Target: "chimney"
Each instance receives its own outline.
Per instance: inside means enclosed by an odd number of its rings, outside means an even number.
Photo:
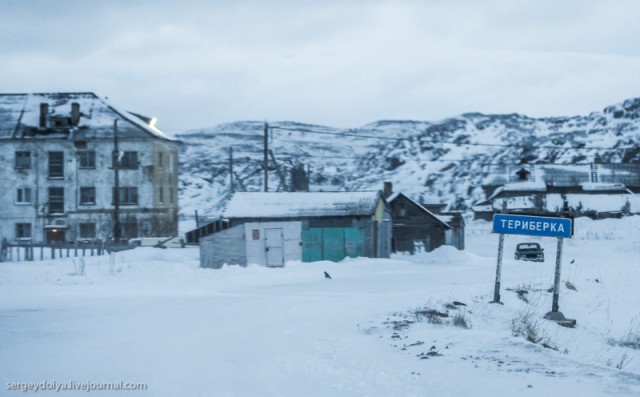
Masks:
[[[71,105],[71,125],[76,126],[79,124],[80,116],[80,104],[74,101]]]
[[[392,182],[384,182],[383,194],[384,198],[387,198],[391,196],[393,192]]]
[[[46,128],[47,126],[47,122],[49,107],[48,103],[40,103],[40,128]]]

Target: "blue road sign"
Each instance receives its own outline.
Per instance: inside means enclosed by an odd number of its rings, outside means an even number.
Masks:
[[[493,221],[493,232],[501,234],[513,234],[528,235],[546,237],[553,237],[570,238],[572,235],[572,220],[569,218],[560,218],[520,215],[501,214],[494,214]]]

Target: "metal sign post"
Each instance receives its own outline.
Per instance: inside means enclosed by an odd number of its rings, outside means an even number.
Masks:
[[[493,232],[500,234],[497,264],[495,289],[493,303],[500,303],[500,283],[504,238],[504,234],[508,234],[529,235],[541,237],[557,237],[557,241],[556,263],[552,306],[552,310],[545,315],[544,318],[555,321],[562,326],[572,327],[576,325],[576,320],[570,319],[566,319],[563,314],[559,311],[559,302],[560,280],[563,243],[564,238],[571,238],[573,231],[573,224],[572,219],[568,218],[548,217],[521,215],[505,214],[504,205],[503,201],[503,214],[494,214],[493,221]]]
[[[499,239],[498,252],[496,272],[496,277],[494,291],[494,300],[490,303],[501,303],[500,299],[501,277],[501,271],[503,254],[504,240],[504,234],[500,234]]]
[[[559,312],[559,301],[560,279],[561,265],[563,242],[563,238],[558,238],[556,258],[556,266],[555,271],[554,286],[552,308],[552,312]]]
[[[502,260],[503,256],[504,244],[504,234],[501,233],[499,237],[498,254],[497,258],[496,275],[494,290],[494,299],[491,303],[501,303],[500,299],[501,277]],[[506,213],[507,205],[506,200],[503,200],[502,205],[502,214]]]

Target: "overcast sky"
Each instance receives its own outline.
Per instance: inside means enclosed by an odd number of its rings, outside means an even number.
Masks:
[[[526,0],[490,1],[476,0],[370,1],[265,1],[135,1],[0,0],[0,93],[93,91],[120,108],[157,117],[159,127],[171,133],[239,120],[281,121],[288,120],[348,128],[383,119],[437,120],[466,112],[521,113],[534,117],[585,114],[640,95],[640,0],[569,1]]]

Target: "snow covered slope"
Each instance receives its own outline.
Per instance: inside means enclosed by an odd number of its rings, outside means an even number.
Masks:
[[[311,185],[316,189],[329,190],[380,190],[384,181],[394,182],[394,191],[402,191],[416,198],[438,197],[451,208],[466,209],[473,202],[483,197],[479,187],[482,182],[483,169],[492,164],[546,163],[569,164],[592,162],[596,158],[604,162],[640,163],[640,97],[585,116],[555,117],[536,119],[517,114],[489,115],[470,113],[437,122],[415,121],[380,121],[355,129],[343,129],[289,122],[270,123],[269,142],[278,166],[270,159],[270,191],[282,190],[278,169],[283,173],[287,185],[291,183],[287,171],[299,165],[310,172]],[[233,166],[236,190],[258,191],[262,189],[263,136],[264,122],[244,121],[178,134],[185,143],[183,147],[180,184],[182,215],[193,215],[194,209],[205,215],[218,216],[223,209],[231,191],[229,173],[229,148],[233,148]]]

